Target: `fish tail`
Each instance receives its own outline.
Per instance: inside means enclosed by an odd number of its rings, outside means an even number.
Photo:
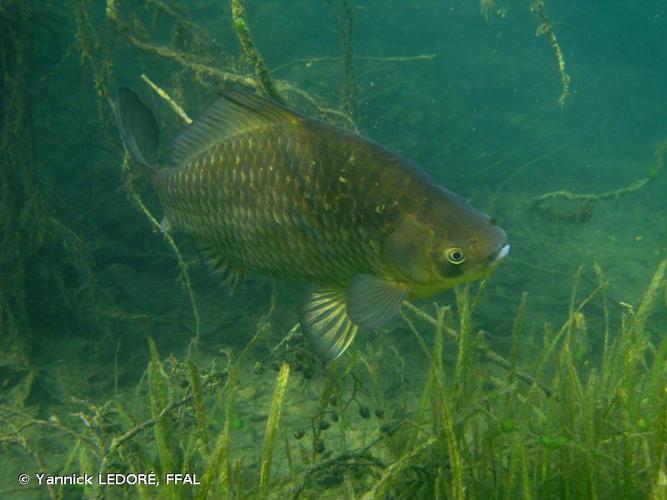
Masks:
[[[133,91],[125,87],[120,87],[116,95],[115,102],[115,109],[116,121],[123,143],[133,158],[145,172],[151,174],[157,171],[153,163],[157,155],[159,139],[159,128],[152,112]]]

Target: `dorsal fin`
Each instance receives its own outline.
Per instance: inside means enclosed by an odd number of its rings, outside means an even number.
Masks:
[[[245,92],[234,91],[225,93],[212,104],[197,120],[182,131],[176,139],[173,146],[173,159],[176,164],[180,164],[206,150],[215,144],[235,135],[260,128],[275,126],[279,124],[295,124],[302,120],[302,116],[280,105],[269,99]]]

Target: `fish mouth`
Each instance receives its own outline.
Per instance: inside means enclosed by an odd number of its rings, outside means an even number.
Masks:
[[[490,265],[494,266],[501,262],[510,252],[510,245],[506,243],[500,247],[498,251],[491,257]]]

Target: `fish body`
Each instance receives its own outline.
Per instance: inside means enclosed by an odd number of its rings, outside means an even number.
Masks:
[[[151,162],[157,148],[157,126],[151,113],[131,90],[120,89],[117,104],[118,123],[125,145],[150,177],[165,212],[164,228],[189,234],[204,248],[217,271],[236,286],[249,269],[268,276],[310,282],[316,287],[307,299],[300,324],[322,358],[332,359],[342,354],[360,328],[377,328],[395,315],[405,297],[423,297],[487,274],[509,251],[505,234],[488,216],[470,206],[459,196],[439,186],[418,165],[355,133],[296,113],[269,100],[251,94],[236,92],[226,93],[176,139],[174,146],[174,167],[154,168]]]

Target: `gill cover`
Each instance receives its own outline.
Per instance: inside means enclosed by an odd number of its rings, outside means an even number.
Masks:
[[[434,242],[434,231],[419,221],[411,214],[406,214],[401,217],[396,228],[385,242],[385,250],[386,254],[404,275],[412,281],[419,283],[429,281],[431,277],[431,254]]]

